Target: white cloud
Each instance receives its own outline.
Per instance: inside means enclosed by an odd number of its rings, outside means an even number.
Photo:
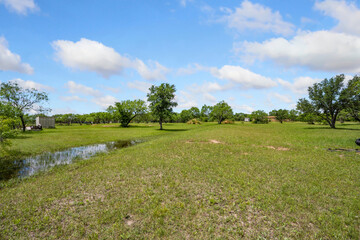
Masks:
[[[51,114],[55,115],[56,114],[66,114],[73,113],[77,113],[77,111],[68,107],[64,108],[58,108],[52,109]]]
[[[17,54],[12,53],[8,48],[8,44],[5,38],[4,37],[0,37],[0,70],[7,71],[13,71],[21,73],[29,74],[33,74],[33,69],[29,64],[21,62],[21,57]]]
[[[149,92],[149,88],[150,88],[152,84],[151,84],[147,82],[137,81],[133,81],[135,82],[128,82],[127,85],[130,89],[131,88],[136,89],[142,92],[147,93]]]
[[[180,5],[184,7],[186,7],[187,3],[192,2],[194,1],[192,0],[180,0]]]
[[[287,89],[288,89],[297,94],[306,94],[308,89],[308,87],[313,86],[313,84],[321,81],[323,79],[319,79],[308,77],[296,77],[292,83],[281,79],[278,79],[279,84]]]
[[[196,63],[192,64],[191,64],[184,68],[180,68],[177,70],[177,74],[180,75],[191,75],[196,73],[200,71],[207,71],[209,68]]]
[[[231,104],[230,102],[230,106],[233,108],[234,112],[238,112],[247,113],[247,114],[252,112],[256,110],[252,107],[244,104],[240,105],[236,104]]]
[[[148,66],[143,61],[138,59],[132,60],[119,54],[112,48],[106,46],[99,42],[90,40],[82,37],[79,42],[74,42],[66,40],[58,40],[53,42],[52,45],[55,50],[55,55],[57,59],[61,61],[64,65],[73,69],[78,69],[84,71],[91,71],[97,73],[105,78],[107,78],[113,75],[120,74],[126,68],[130,68],[134,69],[145,79],[150,80],[154,80],[158,79],[162,80],[166,79],[165,75],[170,70],[155,61],[150,61]]]
[[[37,5],[34,2],[34,0],[0,0],[0,3],[4,4],[10,11],[13,11],[19,14],[27,15],[28,11],[34,11],[38,9]]]
[[[101,92],[90,87],[88,87],[84,85],[79,84],[72,81],[68,81],[65,85],[66,88],[68,88],[70,93],[77,94],[89,95],[90,96],[98,97],[102,96],[102,94]]]
[[[87,99],[85,99],[75,95],[76,96],[62,96],[59,98],[63,101],[67,101],[71,102],[74,101],[83,102],[87,102]]]
[[[38,90],[53,91],[54,91],[54,88],[38,83],[28,80],[23,80],[19,78],[11,80],[8,82],[15,82],[21,87],[25,89],[30,89],[34,88]]]
[[[197,101],[195,98],[194,94],[190,94],[190,93],[183,91],[179,91],[179,94],[176,94],[174,99],[178,104],[177,108],[181,108],[188,109],[192,107],[197,107],[198,105]]]
[[[301,66],[307,67],[313,70],[340,72],[345,72],[358,73],[360,70],[360,37],[352,36],[347,34],[324,31],[319,31],[315,32],[299,32],[297,36],[289,40],[282,38],[274,38],[261,43],[255,42],[243,42],[239,48],[245,52],[244,59],[257,59],[261,60],[270,59],[281,65],[286,67]]]
[[[320,10],[324,14],[338,20],[338,25],[332,30],[336,31],[351,34],[355,34],[360,35],[360,9],[356,6],[354,2],[349,2],[342,0],[324,0],[326,1],[319,2],[319,1],[315,3],[314,7],[316,10]]]
[[[95,98],[91,101],[98,105],[102,107],[104,109],[105,109],[111,105],[115,105],[113,104],[118,101],[117,100],[115,97],[109,95],[105,95],[107,96],[97,97]]]
[[[290,23],[283,21],[281,14],[278,11],[274,12],[269,8],[260,4],[254,4],[251,2],[246,0],[241,3],[241,6],[237,8],[233,11],[228,8],[222,8],[223,12],[227,14],[219,20],[226,22],[229,28],[233,28],[241,32],[248,30],[258,30],[264,32],[272,32],[276,34],[288,35],[293,33],[294,25]]]
[[[292,103],[293,101],[292,102],[292,97],[289,95],[285,95],[281,94],[274,92],[276,93],[270,93],[270,97],[271,97],[275,98],[281,102],[288,103]]]
[[[239,84],[244,88],[251,88],[260,89],[269,88],[273,87],[277,85],[276,82],[271,79],[252,72],[239,66],[224,65],[221,69],[214,68],[213,67],[211,71],[212,75],[220,79],[224,79],[232,81],[234,83]]]
[[[149,61],[149,66],[148,66],[142,61],[138,59],[137,59],[132,62],[132,68],[136,69],[139,74],[145,79],[150,80],[165,80],[166,78],[165,74],[166,75],[169,71],[169,69],[168,69],[157,62],[155,61]]]

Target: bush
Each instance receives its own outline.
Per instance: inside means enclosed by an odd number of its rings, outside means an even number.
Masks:
[[[226,124],[234,124],[234,121],[232,120],[226,119],[228,120],[225,120],[221,123]]]
[[[186,123],[189,124],[199,124],[200,126],[201,122],[200,121],[196,119],[191,119],[193,120],[190,120]]]
[[[266,117],[268,116],[264,111],[260,110],[256,111],[255,111],[251,113],[251,118],[253,119],[252,122],[256,124],[260,123],[264,124],[262,123],[269,123],[269,119]]]

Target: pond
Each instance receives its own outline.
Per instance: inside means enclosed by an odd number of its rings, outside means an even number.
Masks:
[[[0,160],[0,180],[7,180],[13,178],[22,178],[30,176],[35,174],[41,171],[45,171],[50,169],[58,165],[72,164],[75,161],[80,160],[87,159],[94,156],[99,153],[106,153],[113,150],[132,146],[142,142],[143,141],[137,140],[125,141],[121,140],[98,144],[70,148],[66,150],[54,152],[49,152],[34,156],[22,159],[14,160]]]

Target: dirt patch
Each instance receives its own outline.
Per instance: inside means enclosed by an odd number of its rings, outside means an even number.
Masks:
[[[105,125],[101,126],[106,128],[107,127],[116,127],[113,125]]]
[[[271,149],[281,151],[289,151],[290,149],[289,148],[281,147],[267,146],[265,146],[269,149]]]
[[[134,220],[132,215],[126,215],[125,220],[125,224],[130,227],[135,223],[135,220]]]
[[[213,139],[209,140],[210,143],[216,144],[220,144],[221,142],[217,140]]]

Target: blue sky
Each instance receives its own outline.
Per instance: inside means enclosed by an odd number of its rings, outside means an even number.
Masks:
[[[179,0],[167,1],[108,0],[101,1],[34,0],[0,0],[0,82],[14,81],[26,88],[34,87],[49,93],[50,100],[48,104],[53,113],[86,113],[103,111],[114,102],[129,99],[145,99],[149,87],[153,84],[158,85],[164,82],[175,84],[177,90],[176,99],[179,105],[175,110],[179,111],[195,106],[201,108],[202,104],[213,105],[222,100],[228,102],[236,112],[249,113],[254,110],[293,109],[300,97],[306,96],[307,87],[323,79],[343,73],[350,77],[360,72],[360,4],[356,1],[329,0],[319,1],[308,0],[300,1],[267,0],[251,1],[224,1]]]

